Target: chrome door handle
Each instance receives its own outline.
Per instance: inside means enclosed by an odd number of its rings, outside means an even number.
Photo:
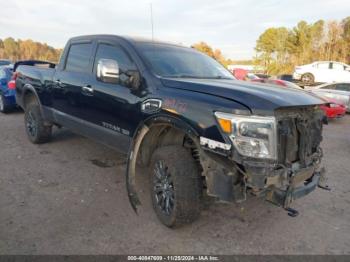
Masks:
[[[82,91],[89,93],[93,93],[94,91],[94,89],[92,87],[88,86],[83,86],[82,89]]]

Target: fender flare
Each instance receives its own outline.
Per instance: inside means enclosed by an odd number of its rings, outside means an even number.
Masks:
[[[25,103],[24,105],[25,98],[25,94],[26,96],[27,91],[30,91],[35,97],[40,107],[41,110],[42,106],[41,108],[41,102],[36,90],[35,89],[32,85],[27,83],[27,84],[24,85],[23,88],[21,99],[22,108],[25,109]]]
[[[136,214],[137,212],[137,206],[141,204],[141,202],[137,194],[136,189],[136,166],[137,156],[143,140],[150,130],[151,127],[158,124],[165,124],[173,127],[182,131],[191,138],[195,141],[195,138],[199,136],[198,132],[192,127],[181,119],[172,116],[166,115],[160,115],[156,116],[153,116],[140,123],[134,134],[129,150],[127,159],[126,178],[126,185],[129,201]]]

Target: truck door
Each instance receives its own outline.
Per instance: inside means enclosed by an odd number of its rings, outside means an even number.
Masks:
[[[81,102],[81,88],[86,85],[87,77],[91,72],[92,68],[93,48],[93,42],[84,42],[76,42],[71,44],[69,48],[68,53],[63,66],[60,70],[57,70],[54,77],[52,105],[56,112],[58,122],[63,125],[67,125],[66,121],[70,121],[72,117],[81,118],[81,106],[83,106]]]
[[[95,55],[93,60],[92,73],[88,75],[80,93],[80,97],[79,101],[81,105],[79,113],[79,117],[96,128],[96,139],[113,146],[126,154],[128,150],[133,132],[139,121],[136,103],[137,101],[135,93],[129,88],[127,83],[128,77],[127,72],[137,70],[136,66],[126,51],[119,44],[108,42],[97,42]],[[112,60],[119,66],[119,76],[117,81],[111,82],[102,80],[97,77],[97,69],[100,60]],[[106,136],[101,138],[102,133]]]

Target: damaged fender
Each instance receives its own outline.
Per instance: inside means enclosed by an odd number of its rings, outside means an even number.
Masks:
[[[136,171],[137,157],[139,153],[142,143],[145,137],[149,132],[152,126],[157,125],[167,125],[181,131],[195,141],[195,138],[198,137],[198,133],[190,126],[179,119],[171,116],[166,115],[162,115],[149,119],[142,123],[135,133],[129,151],[127,159],[126,178],[126,186],[129,200],[133,209],[137,214],[137,206],[141,204],[141,202],[137,194],[136,187]]]

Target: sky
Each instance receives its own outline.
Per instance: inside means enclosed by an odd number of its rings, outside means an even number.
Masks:
[[[0,0],[1,13],[0,18],[0,38],[12,37],[23,39],[31,39],[48,44],[57,48],[63,48],[67,40],[73,36],[89,34],[111,34],[137,36],[152,38],[151,17],[151,4],[152,2],[154,38],[160,40],[178,43],[188,46],[201,41],[205,41],[213,47],[221,49],[225,57],[237,60],[253,58],[256,41],[261,33],[269,27],[276,27],[285,26],[290,28],[294,26],[301,20],[309,22],[314,22],[320,19],[329,20],[340,20],[350,15],[350,0],[238,0],[145,0],[69,0]]]

